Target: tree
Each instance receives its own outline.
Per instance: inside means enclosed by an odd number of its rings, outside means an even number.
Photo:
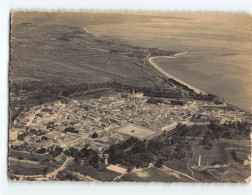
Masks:
[[[78,133],[80,131],[74,129],[76,128],[73,127],[67,127],[67,129],[66,127],[64,131],[65,133],[69,132],[74,133]]]
[[[48,153],[52,155],[55,157],[62,153],[63,152],[63,148],[62,148],[58,146],[57,146]]]
[[[99,163],[100,159],[98,154],[97,153],[93,155],[92,155],[91,159],[89,161],[90,165],[91,165],[96,168],[98,168]]]
[[[66,90],[62,92],[62,96],[67,97],[71,94],[70,93],[68,90]]]
[[[129,172],[133,170],[134,166],[130,165],[129,165],[127,169],[127,172]]]
[[[211,131],[207,131],[205,135],[203,136],[202,145],[204,145],[205,149],[209,149],[213,146],[212,141],[212,139],[213,135]]]
[[[68,171],[62,170],[64,171],[59,171],[56,177],[58,179],[56,180],[63,181],[79,181],[79,179],[74,176]]]
[[[18,135],[17,139],[21,141],[24,141],[24,139],[27,135],[26,131],[25,133],[21,134]]]
[[[47,173],[49,168],[47,167],[46,166],[43,170],[43,175],[46,175]]]
[[[98,137],[98,134],[96,132],[92,134],[91,137],[92,138],[94,139]]]
[[[24,157],[20,156],[19,155],[18,160],[23,160],[23,158]]]
[[[155,167],[160,168],[161,168],[163,164],[163,160],[162,159],[158,159],[155,164]]]
[[[72,147],[64,151],[64,155],[65,154],[70,157],[75,157],[78,152],[78,149]]]
[[[42,148],[36,151],[38,154],[42,154],[46,153],[46,149],[44,148]]]

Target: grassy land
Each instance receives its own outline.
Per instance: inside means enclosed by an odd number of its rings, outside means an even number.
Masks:
[[[31,163],[20,160],[18,161],[10,160],[9,163],[9,174],[22,175],[39,175],[44,173],[44,170],[48,167],[44,165]],[[50,170],[52,171],[53,169],[51,167],[47,170],[50,171]]]
[[[34,154],[33,152],[33,154],[23,151],[25,152],[14,150],[10,150],[9,153],[9,157],[19,158],[21,157],[23,159],[39,162],[42,162],[44,160],[52,160],[54,159],[52,155],[48,154],[41,154],[43,155]]]
[[[194,155],[190,158],[187,154],[184,159],[177,159],[175,158],[171,160],[164,161],[164,164],[173,169],[180,171],[189,175],[200,181],[205,182],[230,182],[234,183],[239,182],[244,182],[244,179],[250,176],[251,169],[249,165],[244,166],[243,163],[239,163],[234,160],[231,154],[232,148],[236,150],[240,151],[239,156],[242,160],[242,162],[249,157],[246,156],[250,154],[250,148],[244,144],[242,140],[240,141],[231,141],[215,140],[211,149],[204,149],[199,143],[201,138],[196,138],[191,142],[194,151]],[[193,166],[197,166],[199,157],[201,154],[201,167],[210,165],[221,164],[230,165],[229,167],[223,168],[211,169],[207,169],[203,171],[198,171],[191,168]]]
[[[35,13],[16,13],[12,15],[11,30],[11,38],[10,42],[11,46],[10,73],[10,98],[12,103],[21,99],[31,101],[42,98],[57,98],[60,92],[58,89],[62,88],[62,92],[67,88],[79,85],[87,85],[88,88],[96,83],[116,82],[141,87],[170,87],[170,84],[151,70],[150,66],[144,66],[144,59],[148,54],[148,50],[143,48],[112,40],[97,38],[84,31],[83,27],[88,24],[86,20],[83,24],[76,24],[76,21],[67,22],[63,20],[52,22],[52,15],[57,18],[57,14],[52,14],[44,13],[39,14]],[[88,14],[81,16],[86,17],[90,19]],[[168,56],[170,52],[166,52]],[[43,90],[43,94],[39,93]],[[93,20],[88,22],[94,22]]]
[[[38,175],[47,173],[52,171],[56,169],[60,166],[58,162],[56,162],[52,156],[53,155],[47,154],[41,155],[35,154],[31,154],[26,152],[10,150],[9,153],[9,157],[11,157],[11,159],[9,159],[9,174],[24,175]]]
[[[102,181],[113,181],[113,179],[120,175],[120,174],[113,171],[108,170],[104,168],[95,168],[91,166],[85,165],[79,165],[73,162],[68,168],[73,171],[78,172],[81,174],[86,175],[84,176],[89,176],[97,180]]]

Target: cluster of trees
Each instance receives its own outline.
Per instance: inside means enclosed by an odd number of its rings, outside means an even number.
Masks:
[[[207,127],[203,125],[199,125],[187,126],[186,124],[178,123],[176,127],[173,132],[173,135],[181,136],[184,137],[189,136],[193,138],[196,137],[201,136],[203,131],[204,131]]]
[[[74,133],[76,133],[80,132],[73,127],[66,127],[64,131],[65,133],[69,132]]]
[[[72,172],[69,171],[65,169],[66,170],[60,171],[59,171],[56,177],[56,180],[61,181],[80,181],[79,179],[74,176],[73,176]]]
[[[196,94],[194,90],[192,89],[191,89],[185,85],[184,85],[172,78],[169,78],[168,81],[175,85],[180,87],[184,90],[188,92],[189,92],[190,95],[195,96]]]
[[[110,82],[110,81],[102,83],[83,83],[72,85],[74,84],[65,84],[60,82],[54,81],[56,82],[33,82],[19,83],[14,83],[10,85],[10,91],[15,93],[18,97],[24,95],[25,100],[39,100],[39,103],[43,103],[45,101],[49,99],[61,99],[65,97],[69,97],[70,95],[82,92],[89,91],[92,93],[91,90],[105,88],[110,88],[118,90],[125,90],[129,91],[134,88],[136,92],[143,92],[145,96],[158,97],[167,97],[171,98],[176,97],[181,97],[183,92],[179,89],[176,90],[172,89],[157,87],[147,87],[133,86],[116,82],[114,81]]]
[[[167,80],[177,86],[181,87],[181,88],[189,93],[189,96],[194,96],[192,97],[199,100],[212,101],[216,98],[218,97],[212,94],[205,94],[207,95],[200,94],[196,94],[194,90],[192,89],[191,89],[185,85],[182,84],[172,78],[170,78]]]
[[[28,134],[28,132],[24,132],[26,133],[19,134],[17,137],[18,140],[23,141],[24,141],[25,138]]]
[[[222,138],[227,139],[240,139],[242,138],[249,139],[249,136],[251,132],[251,127],[249,123],[245,122],[231,122],[222,124],[216,123],[218,122],[211,121],[207,128],[204,132],[202,143],[202,145],[204,145],[206,149],[208,149],[212,147],[212,143],[214,139],[218,139]]]
[[[165,101],[163,99],[150,97],[150,98],[147,99],[147,103],[156,104],[161,103],[165,103]]]
[[[209,129],[211,129],[213,133],[214,138],[227,138],[232,139],[238,137],[249,137],[251,132],[251,125],[250,123],[245,121],[243,122],[238,121],[236,122],[229,122],[222,124],[216,123],[215,121],[211,121],[209,125],[208,124]]]
[[[23,83],[10,83],[10,92],[14,92],[18,96],[24,97],[20,100],[11,102],[15,105],[21,102],[24,104],[41,104],[47,101],[57,99],[59,100],[71,96],[69,95],[78,94],[82,92],[88,92],[91,94],[102,93],[99,91],[94,90],[96,89],[105,89],[109,88],[117,90],[123,90],[130,91],[134,88],[136,92],[143,92],[145,96],[156,97],[176,98],[184,96],[181,89],[173,89],[158,87],[147,87],[133,86],[113,81],[110,81],[102,83],[81,83],[73,85],[74,84],[65,84],[60,81],[50,82],[29,82]],[[194,91],[183,85],[182,85],[174,80],[169,80],[175,84],[181,86],[181,88],[189,92],[189,96],[187,97],[192,97],[198,99],[207,100],[212,101],[216,96],[210,94],[206,95],[196,94]]]
[[[148,147],[153,154],[157,156],[163,155],[162,156],[162,158],[166,160],[171,160],[174,158],[178,159],[182,159],[185,158],[186,154],[186,153],[191,154],[191,140],[182,136],[176,135],[169,136],[171,135],[164,134],[163,137],[158,139],[152,140],[148,143]]]
[[[45,112],[49,112],[47,113],[52,114],[53,113],[51,109],[44,108],[40,111]],[[44,116],[40,113],[36,114],[36,116],[42,117]]]
[[[199,136],[204,138],[205,137],[209,137],[212,139],[216,139],[223,138],[230,139],[249,138],[249,136],[251,132],[251,125],[247,122],[229,122],[222,124],[218,123],[220,122],[214,121],[213,120],[207,125],[198,125],[188,126],[184,124],[179,123],[174,131],[174,134],[184,136],[193,136],[191,137]]]
[[[209,149],[212,147],[214,139],[218,139],[222,138],[227,139],[238,139],[245,138],[249,139],[249,136],[251,132],[251,125],[247,122],[230,122],[222,124],[219,123],[215,121],[211,121],[209,125],[198,125],[188,126],[184,124],[178,124],[175,130],[174,131],[174,135],[177,135],[185,137],[188,136],[195,138],[195,136],[199,137],[203,137],[202,138],[201,144],[205,147],[203,148]]]
[[[210,94],[205,95],[201,94],[196,94],[194,97],[194,99],[208,101],[213,101],[217,96]]]
[[[36,135],[37,136],[45,135],[46,133],[46,132],[42,130],[37,130],[32,128],[23,133],[18,135],[17,139],[21,141],[24,141],[24,139],[27,135],[32,134]]]
[[[94,168],[98,168],[101,160],[98,154],[94,149],[90,148],[87,148],[90,146],[86,145],[80,150],[79,150],[76,148],[74,148],[72,147],[64,151],[64,155],[65,154],[70,157],[73,157],[75,162],[79,165],[82,163],[85,163],[90,165],[94,167]]]
[[[45,154],[47,152],[46,148],[41,148],[37,150],[36,153],[39,154]]]
[[[171,103],[173,105],[178,105],[183,106],[184,104],[184,102],[182,101],[176,100],[172,100]]]
[[[213,144],[214,136],[213,132],[211,130],[207,130],[203,136],[203,138],[201,142],[201,144],[205,147],[203,148],[208,149],[212,148]]]
[[[142,92],[145,96],[156,97],[165,97],[170,98],[181,97],[182,95],[182,91],[179,89],[174,89],[158,87],[147,87],[133,86],[120,83],[116,82],[112,81],[114,82],[107,82],[109,88],[117,89],[119,90],[123,90],[132,91],[133,87],[136,93],[137,92]]]
[[[130,170],[134,167],[147,167],[151,162],[158,168],[162,167],[163,161],[166,160],[171,160],[174,158],[181,159],[185,158],[186,153],[191,153],[191,144],[188,138],[185,139],[181,136],[173,135],[175,136],[161,135],[166,137],[149,141],[144,140],[144,141],[132,137],[121,143],[111,145],[109,149],[105,152],[109,154],[109,163],[116,164],[120,164],[129,168],[127,169]]]
[[[58,146],[53,146],[55,147],[50,147],[46,149],[45,147],[44,149],[44,147],[37,150],[36,151],[37,154],[45,154],[47,152],[54,157],[58,156],[59,155],[63,152],[63,148],[62,148]]]
[[[58,146],[54,147],[50,147],[48,150],[48,153],[54,157],[58,156],[59,155],[63,152],[63,148],[62,148]]]
[[[116,164],[120,164],[127,167],[129,168],[127,169],[131,169],[131,167],[147,167],[151,161],[152,163],[153,159],[154,161],[152,153],[149,151],[147,146],[146,141],[142,141],[136,138],[131,137],[125,141],[121,143],[116,144],[112,144],[108,150],[105,152],[109,154],[109,160],[108,158],[109,163]]]

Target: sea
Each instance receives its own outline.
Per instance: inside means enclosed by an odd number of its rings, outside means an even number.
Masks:
[[[170,51],[188,52],[175,58],[156,58],[155,61],[162,69],[180,79],[204,91],[218,96],[223,98],[229,103],[250,112],[252,105],[252,68],[251,64],[252,60],[251,55],[250,26],[251,16],[247,14],[191,14],[187,13],[181,14],[176,13],[174,14],[150,14],[147,19],[143,20],[129,21],[112,24],[103,24],[86,26],[87,30],[96,36],[105,37],[116,40],[126,42],[131,44],[149,48],[157,48]]]

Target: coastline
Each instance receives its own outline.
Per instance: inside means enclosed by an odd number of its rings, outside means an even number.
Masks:
[[[166,77],[167,79],[171,79],[170,78],[187,87],[190,89],[194,90],[195,93],[203,95],[208,95],[209,93],[200,89],[199,89],[192,85],[184,81],[164,70],[155,62],[153,61],[157,58],[168,58],[173,59],[179,57],[179,56],[187,54],[189,52],[181,52],[171,55],[163,55],[151,56],[151,53],[148,54],[143,60],[144,64],[146,64],[146,62],[150,62],[149,63],[157,73],[161,75],[160,76]],[[225,101],[229,107],[231,107],[236,110],[238,110],[248,113],[250,112],[246,110],[233,105]],[[86,33],[87,34],[91,36],[95,36],[86,28],[89,26],[86,26],[82,28]]]
[[[183,55],[189,52],[180,52],[182,53],[178,53],[170,56],[158,56],[150,57],[147,59],[150,64],[163,75],[169,79],[170,78],[171,78],[184,85],[193,90],[197,93],[200,94],[206,95],[209,94],[204,91],[199,89],[184,81],[163,70],[156,62],[153,61],[157,58],[175,58],[181,55]]]
[[[163,70],[158,64],[154,62],[155,59],[160,57],[165,58],[175,58],[181,55],[188,53],[189,52],[183,52],[168,56],[155,56],[151,57],[147,56],[147,60],[158,72],[167,78],[171,78],[184,85],[193,90],[198,94],[208,95],[208,93],[195,87],[188,83],[178,78]],[[248,114],[249,114],[249,111],[246,110],[233,105],[227,102],[227,106],[228,106],[236,110],[244,112]]]

